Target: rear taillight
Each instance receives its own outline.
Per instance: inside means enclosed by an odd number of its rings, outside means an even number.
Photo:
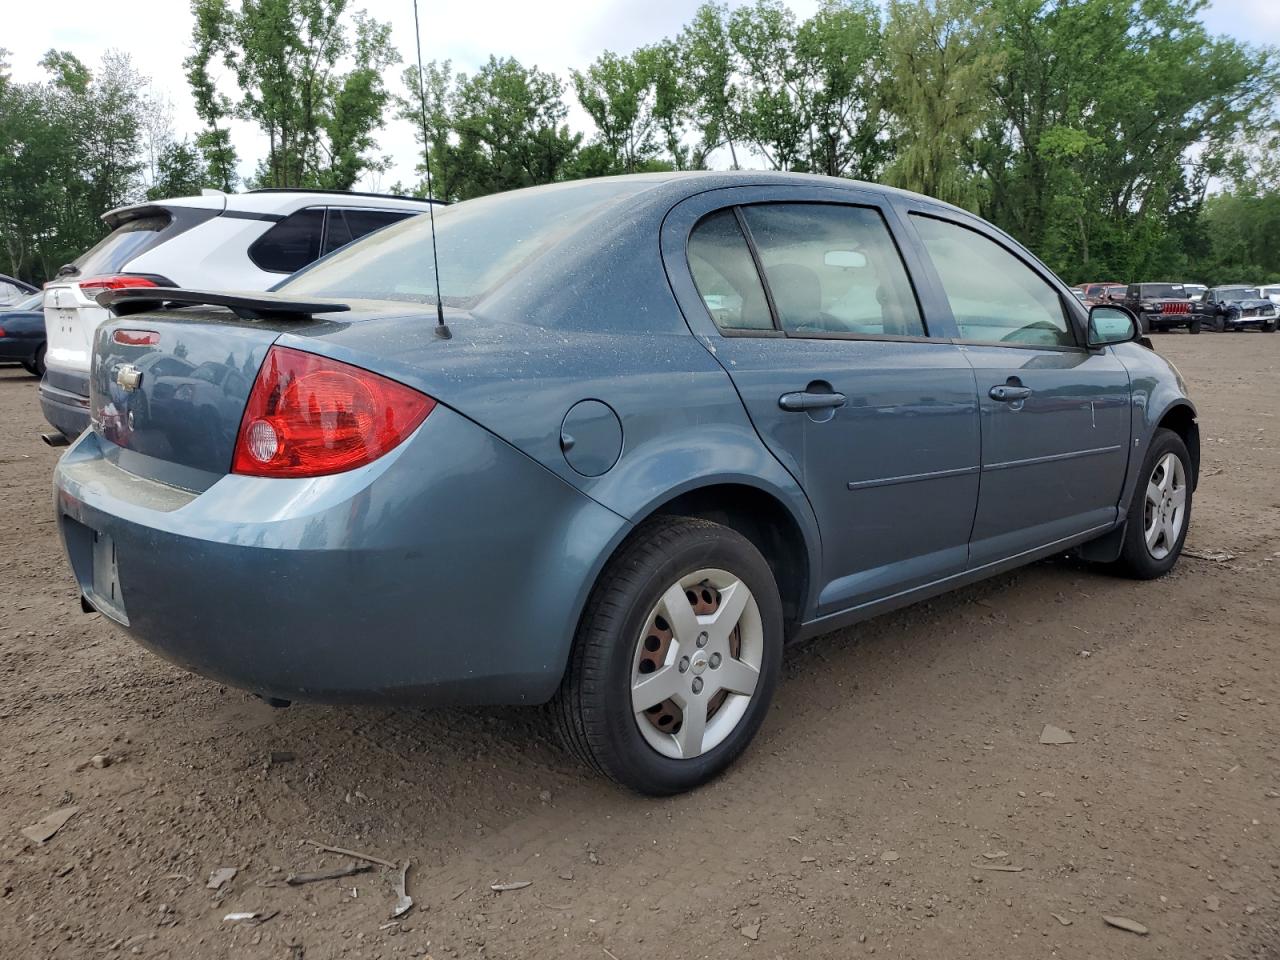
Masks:
[[[88,278],[78,282],[80,290],[91,299],[106,290],[115,290],[131,288],[155,287],[159,285],[152,279],[146,276],[125,274],[120,274]]]
[[[112,339],[115,344],[127,346],[152,346],[158,344],[160,337],[157,331],[118,329],[113,332]]]
[[[285,478],[312,477],[337,473],[368,464],[400,444],[435,409],[435,400],[399,383],[357,367],[291,348],[271,347],[257,374],[238,432],[231,472],[248,475]]]

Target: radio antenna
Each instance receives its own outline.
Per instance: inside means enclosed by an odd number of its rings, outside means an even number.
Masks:
[[[442,339],[450,339],[452,334],[445,321],[442,301],[434,214],[434,204],[433,185],[429,149],[429,135],[426,111],[422,53],[418,6],[418,0],[413,0],[416,51],[417,55],[419,103],[428,194],[432,260],[435,283],[437,314],[436,336]]]

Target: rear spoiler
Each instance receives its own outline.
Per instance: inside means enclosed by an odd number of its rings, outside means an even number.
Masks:
[[[309,319],[316,314],[346,312],[352,308],[348,304],[334,301],[309,301],[265,294],[246,294],[191,290],[165,287],[135,287],[104,291],[95,298],[97,302],[118,316],[124,316],[169,305],[203,305],[227,307],[242,319]]]

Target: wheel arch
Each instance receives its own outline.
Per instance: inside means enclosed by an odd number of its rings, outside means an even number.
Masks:
[[[652,507],[641,521],[663,516],[689,516],[707,520],[729,527],[747,538],[760,552],[772,570],[782,603],[786,638],[794,636],[805,617],[815,566],[809,541],[793,512],[774,494],[755,485],[731,481],[712,483],[691,488],[675,495]]]
[[[609,563],[644,524],[654,518],[679,516],[700,518],[728,526],[747,538],[764,556],[774,574],[783,607],[786,639],[794,637],[813,605],[814,583],[820,567],[821,550],[816,522],[812,515],[798,516],[795,507],[787,503],[785,492],[772,489],[753,476],[712,477],[705,477],[673,489],[633,513],[625,533],[617,538],[598,560],[590,586],[582,600],[578,614],[580,618],[588,607],[590,594],[596,590]]]
[[[1180,437],[1186,446],[1191,459],[1192,473],[1192,490],[1198,485],[1201,456],[1200,433],[1195,409],[1186,400],[1173,403],[1163,410],[1156,423],[1157,428],[1170,429]]]

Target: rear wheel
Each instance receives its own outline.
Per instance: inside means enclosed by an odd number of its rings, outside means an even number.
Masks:
[[[783,625],[778,591],[767,562],[750,542],[730,528],[698,519],[670,518],[648,523],[612,559],[596,585],[576,637],[566,674],[552,708],[565,745],[585,762],[615,780],[644,794],[665,795],[692,789],[719,774],[746,748],[766,715],[781,666]]]
[[[1140,474],[1140,484],[1130,505],[1123,545],[1118,559],[1113,566],[1117,572],[1138,579],[1153,579],[1167,573],[1176,563],[1182,551],[1189,525],[1192,505],[1191,477],[1192,469],[1189,454],[1181,437],[1171,430],[1160,428],[1155,432]]]
[[[45,359],[46,347],[42,343],[37,349],[31,362],[24,362],[23,365],[26,370],[34,376],[42,378],[45,372]]]

